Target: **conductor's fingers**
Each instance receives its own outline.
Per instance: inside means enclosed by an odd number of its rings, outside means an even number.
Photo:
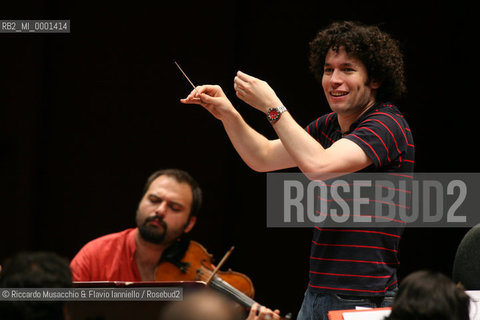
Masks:
[[[201,103],[205,101],[200,97],[203,96],[201,95],[206,96],[206,95],[202,93],[205,92],[209,89],[208,88],[207,86],[198,86],[194,89],[193,89],[187,97],[183,99],[180,99],[181,102],[187,104],[203,104]]]
[[[209,95],[204,93],[199,93],[201,94],[197,97],[201,100],[202,103],[207,104],[216,104],[219,98],[215,97]]]
[[[200,104],[200,105],[202,104],[202,100],[199,98],[193,97],[189,97],[191,98],[180,99],[180,102],[184,104]]]
[[[245,80],[241,78],[237,75],[234,79],[234,87],[235,89],[240,88],[242,88],[246,86],[247,84],[246,80]]]
[[[238,71],[237,73],[237,77],[241,80],[246,82],[251,80],[256,79],[256,78],[245,73],[241,71]]]

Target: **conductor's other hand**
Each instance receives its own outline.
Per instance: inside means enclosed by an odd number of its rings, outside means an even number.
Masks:
[[[247,318],[245,319],[248,320],[276,320],[280,319],[280,311],[278,310],[272,311],[271,309],[264,307],[266,306],[261,306],[257,303],[254,303],[251,308]]]
[[[225,117],[235,111],[234,107],[224,93],[221,87],[217,85],[201,85],[203,86],[198,86],[184,99],[180,99],[181,102],[185,104],[197,104],[202,106],[206,109],[219,120],[224,120]]]
[[[234,87],[237,97],[253,107],[267,114],[269,108],[277,107],[283,105],[273,89],[269,86],[267,82],[246,74],[238,70],[237,75],[234,79]]]

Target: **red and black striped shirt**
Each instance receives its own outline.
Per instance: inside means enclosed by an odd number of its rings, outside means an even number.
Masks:
[[[309,288],[317,292],[325,292],[364,296],[374,296],[383,295],[389,289],[397,286],[397,280],[396,271],[400,263],[398,259],[398,248],[404,226],[399,222],[398,227],[380,228],[343,228],[315,227],[311,246]],[[404,117],[394,105],[387,103],[377,103],[364,113],[351,125],[350,130],[343,138],[348,139],[359,145],[374,163],[361,172],[380,172],[393,175],[411,176],[414,168],[414,145],[411,131]],[[309,124],[306,129],[323,147],[327,148],[342,137],[336,114],[332,112],[321,117]]]

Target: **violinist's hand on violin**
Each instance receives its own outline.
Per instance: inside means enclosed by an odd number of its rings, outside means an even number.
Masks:
[[[250,311],[246,320],[276,320],[280,319],[280,312],[278,309],[274,311],[264,306],[260,306],[258,303],[254,303],[250,310]]]

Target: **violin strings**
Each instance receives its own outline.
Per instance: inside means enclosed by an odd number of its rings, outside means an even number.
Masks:
[[[216,287],[220,290],[221,289],[230,294],[236,298],[247,307],[251,307],[255,301],[243,293],[226,282],[225,281],[218,278],[215,278],[213,282]]]
[[[237,299],[241,303],[248,307],[251,307],[255,301],[246,295],[223,280],[217,277],[214,277],[210,284],[210,285],[214,287],[218,290],[231,295]],[[212,273],[202,266],[197,270],[197,275],[200,277],[199,280],[204,280],[210,276],[205,273]]]

